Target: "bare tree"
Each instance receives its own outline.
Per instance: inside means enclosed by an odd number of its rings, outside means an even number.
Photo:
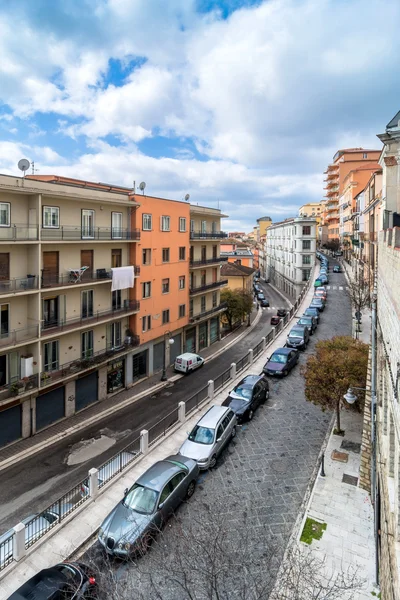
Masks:
[[[349,281],[348,287],[349,289],[348,291],[352,305],[355,311],[355,317],[359,322],[361,318],[361,313],[362,309],[370,305],[371,301],[371,292],[368,280],[364,278],[361,278],[357,280],[353,279]],[[356,339],[358,339],[358,327],[356,327]]]

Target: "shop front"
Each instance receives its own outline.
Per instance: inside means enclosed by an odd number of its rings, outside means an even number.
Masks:
[[[217,317],[213,317],[210,321],[210,344],[212,344],[218,341],[219,339],[219,329],[220,319],[218,315]]]
[[[194,327],[186,330],[185,341],[185,352],[190,352],[195,353],[196,351],[196,328]]]
[[[206,321],[199,325],[199,351],[200,351],[208,346],[208,322]]]
[[[107,393],[112,393],[122,389],[125,387],[125,358],[108,364],[107,371]]]

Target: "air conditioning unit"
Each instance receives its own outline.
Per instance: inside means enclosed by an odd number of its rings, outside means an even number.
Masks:
[[[33,358],[32,356],[30,357],[21,357],[20,367],[21,373],[21,379],[25,377],[29,377],[33,375]]]

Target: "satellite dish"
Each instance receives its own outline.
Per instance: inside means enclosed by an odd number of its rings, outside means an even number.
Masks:
[[[143,181],[142,181],[139,186],[139,188],[142,192],[144,196],[144,191],[146,187],[146,183]]]
[[[184,199],[186,200],[184,201],[188,201],[190,197],[190,194],[188,193],[186,194]]]
[[[18,167],[23,173],[25,177],[25,172],[29,169],[30,165],[30,164],[29,160],[25,159],[21,159],[18,163]]]

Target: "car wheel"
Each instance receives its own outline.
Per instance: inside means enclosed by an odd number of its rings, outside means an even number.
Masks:
[[[235,438],[236,434],[236,426],[234,426],[231,432],[231,439]]]
[[[248,414],[248,420],[250,421],[252,420],[254,415],[254,411],[251,409]]]
[[[215,454],[210,458],[209,468],[212,469],[216,466],[217,460],[217,458]]]
[[[283,377],[286,377],[288,374],[288,370],[285,369],[282,373]]]
[[[263,402],[266,402],[269,398],[269,390],[266,390],[264,395],[264,399]]]
[[[194,480],[192,480],[189,484],[189,485],[186,492],[186,498],[187,500],[190,499],[193,494],[195,490],[196,485],[196,481]]]

